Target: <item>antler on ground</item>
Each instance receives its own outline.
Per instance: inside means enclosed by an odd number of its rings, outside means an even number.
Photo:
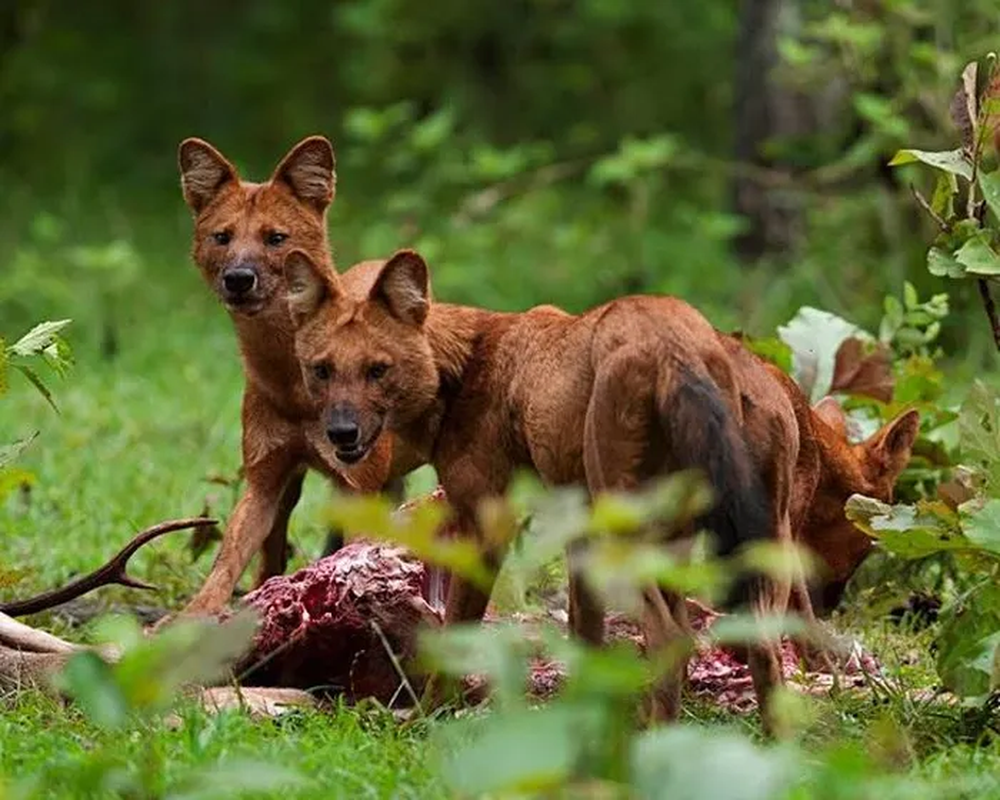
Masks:
[[[98,569],[60,588],[46,592],[25,600],[0,604],[0,612],[11,617],[24,616],[42,611],[63,604],[105,585],[115,584],[138,589],[156,589],[151,585],[137,580],[128,575],[126,570],[129,559],[144,545],[169,532],[217,524],[217,520],[201,517],[162,522],[147,529],[136,536],[109,561]]]

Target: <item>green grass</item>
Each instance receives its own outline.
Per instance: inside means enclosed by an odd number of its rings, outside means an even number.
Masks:
[[[29,496],[14,495],[0,508],[1,566],[21,571],[20,579],[0,594],[5,600],[54,586],[103,562],[140,528],[164,519],[200,513],[207,500],[213,512],[225,518],[235,498],[234,490],[208,481],[212,475],[233,476],[239,465],[239,406],[243,379],[229,320],[199,282],[193,267],[172,264],[170,276],[150,294],[122,300],[119,354],[111,360],[100,355],[99,334],[83,287],[78,306],[60,313],[81,320],[65,332],[77,349],[78,366],[66,381],[52,380],[59,416],[17,375],[0,405],[0,443],[37,430],[41,434],[17,465],[33,476]],[[447,793],[434,766],[438,751],[426,728],[400,728],[385,714],[339,708],[329,712],[298,713],[279,722],[254,722],[235,712],[213,717],[184,705],[179,728],[157,720],[114,732],[101,731],[74,710],[31,693],[7,700],[0,713],[0,773],[10,782],[31,781],[38,797],[115,796],[111,786],[95,783],[120,773],[145,775],[149,797],[182,790],[200,771],[250,758],[300,771],[308,781],[298,789],[265,791],[272,797],[442,797]],[[1000,745],[988,726],[962,710],[912,702],[901,692],[880,697],[849,695],[810,702],[799,726],[798,741],[819,761],[846,742],[855,742],[887,764],[878,796],[935,797],[1000,796],[992,781],[1000,766]],[[192,564],[185,533],[168,536],[136,556],[132,574],[162,588],[155,596],[109,587],[96,595],[108,607],[139,603],[175,608],[196,589],[210,566],[210,554]],[[928,634],[908,635],[866,616],[864,608],[854,608],[837,622],[861,635],[907,689],[924,688],[935,682]],[[312,475],[290,530],[298,551],[293,568],[319,555],[323,540],[324,482]],[[704,704],[689,703],[684,719],[759,735],[755,717],[735,719]],[[86,640],[89,628],[74,629],[57,613],[33,620],[60,634]],[[797,797],[855,797],[814,778]],[[24,331],[3,330],[11,338]]]

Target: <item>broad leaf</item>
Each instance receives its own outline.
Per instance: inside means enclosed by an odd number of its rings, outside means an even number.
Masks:
[[[1000,257],[990,244],[990,233],[983,231],[965,242],[959,250],[954,254],[955,260],[964,266],[969,274],[988,276],[1000,275]]]
[[[958,515],[943,502],[923,502],[913,506],[900,504],[890,505],[871,498],[856,494],[850,497],[845,505],[845,516],[866,534],[880,541],[885,548],[904,558],[921,558],[941,551],[969,549],[970,544],[960,529]]]
[[[25,357],[41,353],[54,343],[57,334],[72,321],[68,319],[53,321],[49,321],[38,324],[10,347],[12,353],[21,357]]]
[[[537,710],[526,709],[515,713],[497,715],[489,720],[475,736],[459,734],[467,730],[469,724],[454,726],[449,732],[456,742],[449,748],[453,753],[444,765],[445,780],[460,796],[477,796],[497,792],[539,792],[554,791],[571,779],[593,723],[588,709],[564,704],[554,704]]]
[[[801,308],[790,322],[778,329],[780,338],[793,350],[793,377],[813,403],[828,395],[833,380],[837,353],[844,341],[851,337],[866,339],[872,338],[857,326],[829,312],[807,306]]]
[[[1000,639],[1000,588],[991,581],[987,581],[953,602],[942,615],[940,632],[936,641],[938,648],[937,669],[946,687],[961,696],[978,697],[986,695],[995,684],[995,655]]]
[[[183,781],[182,788],[168,793],[165,797],[169,800],[214,800],[221,797],[256,796],[263,794],[276,797],[287,796],[287,791],[307,786],[309,781],[303,774],[286,766],[257,759],[233,758],[199,769],[191,774]]]
[[[992,172],[980,172],[978,175],[978,181],[985,201],[996,218],[1000,221],[1000,170]]]
[[[954,200],[959,188],[955,174],[945,172],[939,175],[935,185],[935,189],[930,202],[931,209],[940,217],[945,220],[949,220],[954,214]]]
[[[125,724],[129,715],[129,708],[126,698],[114,676],[113,668],[102,660],[95,652],[85,651],[74,655],[68,662],[59,679],[60,685],[79,705],[90,720],[99,726],[111,729],[119,728]]]
[[[929,272],[936,277],[945,277],[959,279],[965,276],[966,270],[965,266],[954,258],[951,254],[940,248],[936,247],[932,247],[928,250],[927,257],[927,267]]]
[[[649,731],[635,740],[632,749],[632,767],[633,783],[639,797],[656,800],[766,800],[784,795],[801,773],[802,767],[788,750],[758,748],[746,738],[732,734],[685,725],[675,725]]]
[[[996,390],[979,381],[975,381],[961,407],[958,421],[960,445],[963,463],[981,473],[986,482],[986,491],[992,496],[1000,495],[1000,396]]]
[[[916,162],[920,162],[952,174],[959,175],[970,182],[973,174],[973,166],[971,162],[961,149],[946,151],[926,151],[914,149],[902,149],[897,152],[889,163],[889,166],[903,165]]]
[[[1000,499],[991,498],[970,513],[963,513],[962,518],[963,531],[968,539],[972,544],[990,552],[1000,555]],[[967,508],[970,503],[962,508]]]

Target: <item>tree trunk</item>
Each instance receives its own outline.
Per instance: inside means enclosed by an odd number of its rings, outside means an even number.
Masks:
[[[735,157],[739,163],[770,170],[777,179],[784,173],[791,175],[791,169],[766,153],[768,144],[774,140],[807,132],[810,127],[809,103],[800,93],[780,85],[775,76],[775,68],[778,64],[778,39],[781,34],[794,32],[799,26],[798,0],[742,0],[734,85]],[[777,187],[774,181],[763,182],[757,177],[744,174],[734,178],[733,195],[734,211],[746,218],[749,228],[735,242],[737,253],[744,262],[751,263],[765,255],[787,253],[797,243],[802,210],[795,195],[787,186]]]

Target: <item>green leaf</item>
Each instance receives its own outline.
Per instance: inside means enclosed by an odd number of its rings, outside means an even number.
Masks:
[[[986,581],[952,603],[942,613],[940,632],[936,640],[938,648],[937,669],[946,687],[963,697],[983,697],[989,692],[994,679],[995,653],[1000,640],[1000,588],[991,581]]]
[[[983,231],[967,240],[958,251],[954,254],[955,260],[966,268],[966,272],[970,274],[986,276],[1000,275],[1000,256],[995,252],[990,243],[990,233]]]
[[[2,469],[19,457],[24,451],[37,437],[38,433],[34,432],[30,436],[16,441],[8,445],[0,446],[0,469]]]
[[[1000,219],[1000,169],[992,172],[978,172],[978,182],[985,201],[995,218]]]
[[[772,615],[757,617],[751,614],[730,614],[719,618],[710,628],[711,639],[721,645],[745,644],[777,639],[781,635],[795,636],[805,631],[803,619],[795,615]]]
[[[943,250],[937,247],[932,247],[928,250],[927,257],[927,267],[929,272],[936,277],[946,277],[958,279],[964,277],[966,272],[965,267],[950,254]]]
[[[942,502],[921,502],[914,506],[902,504],[890,505],[871,498],[856,494],[850,497],[845,505],[845,516],[866,534],[878,540],[888,550],[903,558],[915,559],[943,551],[969,549],[970,545],[960,528],[958,515]]]
[[[961,176],[971,182],[973,171],[973,165],[965,155],[962,149],[946,151],[925,151],[914,149],[902,149],[897,152],[889,163],[889,166],[903,165],[916,162],[920,162],[949,173]]]
[[[7,376],[9,357],[8,351],[4,341],[1,337],[0,340],[0,396],[5,394],[8,387]]]
[[[420,651],[438,668],[459,677],[471,674],[483,674],[488,678],[502,706],[522,705],[527,675],[527,658],[532,647],[522,626],[512,623],[499,623],[491,626],[473,625],[452,625],[445,629],[428,630],[420,636]]]
[[[962,524],[965,535],[972,544],[991,552],[1000,555],[1000,499],[991,498],[971,513],[962,515]]]
[[[303,774],[286,766],[250,758],[233,758],[200,769],[187,776],[181,789],[166,794],[167,800],[214,800],[221,797],[237,797],[246,794],[257,795],[266,793],[270,796],[285,796],[287,792],[308,786],[310,782]]]
[[[66,319],[62,320],[41,322],[10,347],[10,351],[14,354],[23,357],[39,354],[52,344],[57,333],[70,324],[71,320]]]
[[[101,727],[112,729],[119,728],[124,725],[128,718],[129,710],[127,701],[115,679],[112,667],[103,661],[95,652],[85,651],[75,655],[69,660],[60,676],[59,681],[64,690],[73,698],[92,722]]]
[[[778,337],[756,338],[742,335],[741,340],[745,347],[760,357],[776,365],[788,374],[792,374],[793,364],[793,353],[791,347]]]
[[[653,800],[764,800],[783,796],[801,774],[804,768],[789,750],[758,748],[743,736],[685,725],[675,725],[646,732],[633,741],[631,760],[633,780],[636,796]]]
[[[478,796],[495,792],[542,792],[554,790],[563,785],[571,778],[580,752],[587,738],[587,730],[593,726],[588,710],[577,706],[555,704],[536,710],[525,710],[493,717],[477,737],[465,736],[465,741],[444,764],[444,777],[452,790],[463,796]],[[468,726],[454,726],[452,736]]]
[[[979,381],[974,381],[960,409],[958,422],[959,438],[963,464],[976,470],[984,476],[987,493],[993,496],[1000,494],[1000,397],[997,390]]]
[[[60,412],[49,389],[47,388],[38,375],[32,368],[24,364],[13,364],[14,368],[25,376],[31,382],[58,415]]]
[[[950,220],[954,215],[954,199],[958,191],[958,183],[954,174],[945,172],[939,175],[935,185],[935,189],[930,202],[931,209],[944,220]]]

